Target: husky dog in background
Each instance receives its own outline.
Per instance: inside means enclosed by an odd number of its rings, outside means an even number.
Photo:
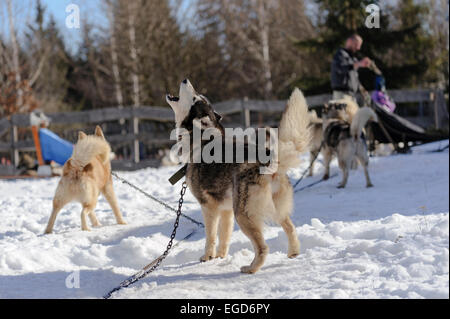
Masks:
[[[310,119],[310,131],[312,136],[309,148],[310,152],[310,163],[309,176],[313,176],[315,159],[316,159],[320,152],[324,155],[324,146],[322,145],[323,137],[323,122],[322,118],[318,117],[315,110],[309,111]],[[355,101],[348,97],[338,100],[332,102],[337,105],[340,104],[341,106],[337,113],[338,118],[343,121],[350,123],[352,123],[354,116],[358,112],[359,108]],[[353,161],[352,165],[352,169],[357,169],[357,162]],[[325,154],[325,156],[329,156],[329,161],[331,161],[332,154]],[[329,173],[324,175],[325,180],[329,178]],[[328,170],[329,172],[329,165]]]
[[[333,154],[337,154],[339,166],[343,172],[343,179],[337,188],[344,188],[347,182],[350,169],[357,167],[356,158],[363,167],[366,180],[366,187],[372,187],[373,185],[369,177],[368,168],[369,159],[366,141],[363,129],[370,120],[377,122],[377,116],[373,110],[367,107],[355,109],[355,107],[349,107],[348,101],[331,101],[329,105],[325,105],[322,115],[323,123],[323,134],[324,144],[323,151],[325,170],[324,180],[329,178],[330,164]]]
[[[288,237],[288,257],[292,258],[300,254],[300,245],[295,228],[290,218],[293,205],[293,190],[286,173],[289,168],[298,165],[298,154],[307,150],[310,137],[308,126],[309,122],[307,105],[301,90],[295,89],[289,100],[278,130],[278,167],[272,174],[261,174],[260,169],[261,163],[246,161],[242,163],[204,163],[188,163],[186,173],[186,181],[189,188],[200,204],[205,223],[206,240],[205,252],[200,261],[206,261],[219,257],[227,257],[234,221],[233,215],[244,234],[251,240],[256,255],[250,265],[241,268],[242,273],[256,273],[264,263],[269,250],[263,235],[263,228],[265,220],[272,220],[281,225]],[[192,140],[194,126],[201,127],[202,131],[211,128],[224,132],[224,128],[220,122],[221,118],[213,109],[210,103],[204,96],[197,94],[190,82],[186,79],[180,84],[179,97],[167,95],[167,101],[174,111],[177,129],[183,129],[188,132]],[[216,252],[216,242],[219,237],[218,249]]]
[[[110,146],[105,139],[101,129],[98,125],[95,130],[95,135],[87,135],[83,132],[79,132],[78,139],[73,151],[72,157],[67,161],[63,167],[63,173],[56,190],[53,201],[53,210],[46,229],[45,233],[51,233],[58,213],[67,204],[72,201],[76,201],[82,203],[81,222],[81,226],[82,230],[90,230],[85,219],[88,215],[94,227],[101,226],[97,219],[94,210],[96,206],[99,194],[102,193],[110,205],[115,215],[118,224],[126,224],[119,209],[113,187],[111,174],[110,155],[111,151]]]

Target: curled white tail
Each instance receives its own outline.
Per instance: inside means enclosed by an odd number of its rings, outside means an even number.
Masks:
[[[96,156],[102,163],[106,163],[109,159],[110,154],[111,150],[109,144],[102,137],[91,135],[80,138],[76,144],[75,144],[71,159],[71,163],[73,166],[82,168],[89,164]]]
[[[295,88],[287,103],[287,107],[282,117],[279,128],[278,159],[279,164],[278,168],[278,172],[285,172],[289,168],[297,166],[299,163],[299,153],[306,151],[308,147],[311,138],[309,128],[310,117],[308,113],[308,107],[303,93],[297,88]]]
[[[363,129],[366,125],[369,120],[373,121],[378,122],[378,118],[376,114],[371,108],[367,107],[362,107],[355,114],[351,123],[350,131],[352,138],[357,139],[360,137]]]

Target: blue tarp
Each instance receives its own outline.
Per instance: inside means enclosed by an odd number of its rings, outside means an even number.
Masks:
[[[41,146],[42,156],[45,161],[54,161],[60,165],[64,165],[67,160],[71,157],[73,150],[73,144],[61,138],[51,131],[42,127],[39,131],[39,137]]]

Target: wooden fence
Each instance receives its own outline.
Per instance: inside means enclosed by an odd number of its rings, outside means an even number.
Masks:
[[[141,161],[139,154],[139,141],[159,147],[167,147],[174,143],[166,134],[167,138],[159,138],[151,131],[141,129],[133,124],[134,120],[145,121],[143,120],[172,124],[174,120],[173,111],[168,107],[149,107],[144,106],[133,108],[105,108],[96,110],[77,112],[65,112],[46,114],[50,121],[50,130],[53,125],[95,124],[118,121],[125,119],[129,124],[126,133],[111,135],[107,134],[106,138],[114,148],[115,144],[131,144],[131,160],[126,160],[113,162],[113,167],[117,169],[136,169],[149,166],[158,166],[157,161]],[[414,104],[417,109],[414,117],[404,116],[408,119],[422,126],[433,126],[438,129],[448,126],[448,114],[445,97],[443,91],[424,89],[420,90],[390,90],[389,94],[397,104],[399,111],[402,103]],[[213,104],[215,110],[225,118],[234,117],[234,122],[228,122],[226,126],[234,126],[250,127],[252,123],[252,113],[265,115],[264,125],[276,125],[277,119],[276,114],[280,115],[284,109],[286,101],[245,100],[232,100]],[[0,139],[9,133],[9,140],[0,142],[0,153],[9,153],[13,167],[17,167],[19,160],[19,152],[35,151],[33,139],[18,140],[18,128],[30,128],[30,116],[26,114],[17,114],[8,119],[0,119]],[[316,96],[305,97],[310,108],[320,107],[331,99],[330,93]],[[0,164],[0,175],[5,175],[5,167]]]

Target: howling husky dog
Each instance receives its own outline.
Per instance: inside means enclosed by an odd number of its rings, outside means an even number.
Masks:
[[[323,141],[324,139],[323,151],[325,170],[325,174],[323,178],[326,180],[329,176],[330,164],[333,154],[337,154],[339,166],[343,172],[343,179],[337,188],[345,188],[347,182],[350,169],[357,166],[356,158],[363,167],[366,180],[366,187],[373,187],[369,176],[368,169],[369,159],[365,137],[363,130],[369,120],[377,122],[377,116],[373,110],[367,107],[358,108],[356,104],[356,109],[351,107],[352,111],[347,110],[349,106],[348,102],[336,101],[331,101],[329,105],[325,105],[322,115],[323,123]]]
[[[262,164],[245,161],[241,163],[234,162],[230,163],[188,163],[186,174],[187,185],[201,205],[206,229],[206,237],[205,254],[201,257],[201,261],[207,261],[219,257],[224,258],[228,253],[230,239],[233,229],[233,215],[244,234],[251,240],[255,253],[252,263],[241,268],[242,273],[255,273],[262,267],[269,250],[263,236],[263,226],[265,220],[270,219],[280,224],[286,233],[288,240],[288,257],[293,258],[299,254],[300,247],[295,228],[290,218],[290,214],[292,210],[293,190],[286,173],[290,167],[294,167],[299,163],[298,154],[306,150],[309,142],[308,118],[306,101],[300,90],[296,89],[290,98],[280,124],[278,138],[278,165],[276,171],[269,174],[261,174],[259,169]],[[210,128],[214,128],[223,133],[224,129],[220,122],[221,117],[213,109],[210,103],[204,96],[197,94],[190,82],[186,79],[180,85],[179,97],[167,95],[166,100],[175,113],[176,128],[189,132],[191,142],[194,126],[200,125],[202,130]],[[216,253],[216,240],[218,236],[219,241],[218,251]]]
[[[100,226],[95,214],[94,210],[96,206],[99,194],[102,193],[112,208],[118,224],[126,224],[119,209],[113,187],[111,174],[110,157],[111,150],[109,144],[105,139],[101,129],[98,125],[95,130],[95,135],[89,136],[79,131],[78,140],[74,148],[72,156],[65,164],[63,168],[63,175],[57,187],[53,201],[53,210],[46,229],[45,233],[51,233],[58,213],[66,204],[72,201],[76,201],[82,203],[81,222],[81,226],[82,230],[90,230],[85,220],[88,215],[94,228]]]

